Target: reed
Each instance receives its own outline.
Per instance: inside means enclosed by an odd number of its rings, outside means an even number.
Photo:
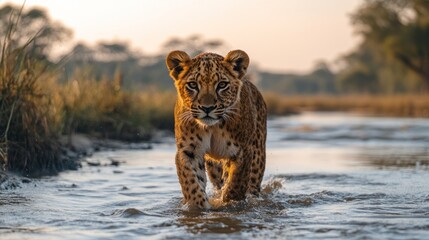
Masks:
[[[0,161],[2,168],[23,173],[27,175],[34,174],[42,174],[63,169],[67,163],[60,161],[61,147],[57,140],[61,121],[58,117],[59,110],[53,101],[52,94],[43,86],[53,78],[48,72],[46,63],[38,60],[32,56],[30,46],[35,40],[37,36],[30,38],[24,46],[12,48],[11,37],[14,33],[19,17],[15,19],[11,17],[8,32],[0,42],[1,49],[0,56]]]

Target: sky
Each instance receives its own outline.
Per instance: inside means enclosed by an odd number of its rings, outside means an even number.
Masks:
[[[359,38],[353,32],[350,22],[349,15],[361,4],[362,0],[206,0],[61,0],[26,0],[26,7],[41,6],[47,9],[50,15],[55,21],[59,21],[73,30],[74,34],[73,41],[81,41],[92,44],[102,40],[113,41],[127,41],[134,49],[138,49],[144,54],[155,54],[167,40],[173,37],[185,38],[191,35],[198,34],[207,39],[222,39],[230,49],[241,49],[247,52],[251,59],[251,63],[261,69],[279,72],[308,72],[321,60],[332,62],[340,56],[352,50],[359,42]],[[0,4],[9,2],[22,4],[24,0],[0,0]],[[226,51],[218,53],[224,55]]]

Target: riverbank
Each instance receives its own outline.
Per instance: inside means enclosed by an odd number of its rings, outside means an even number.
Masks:
[[[274,115],[297,114],[304,111],[342,112],[353,112],[367,115],[383,117],[404,117],[425,118],[429,118],[429,95],[420,94],[386,95],[314,95],[308,96],[302,95],[292,96],[288,96],[272,93],[263,93],[268,106],[269,114]]]
[[[152,142],[160,142],[163,138],[171,133],[161,131],[157,136],[154,136],[151,142],[126,142],[118,140],[97,138],[82,134],[76,134],[69,136],[62,136],[59,140],[61,150],[57,160],[58,164],[49,168],[42,162],[31,171],[26,172],[15,169],[12,171],[5,171],[0,169],[0,191],[19,187],[23,184],[31,183],[31,178],[36,178],[48,175],[55,175],[62,171],[69,170],[77,170],[82,167],[82,162],[87,162],[87,158],[89,158],[95,153],[101,151],[134,150],[145,150],[152,149]],[[119,165],[120,163],[112,160],[109,164],[114,165]],[[101,165],[100,163],[94,162],[89,162],[89,164],[96,165]]]

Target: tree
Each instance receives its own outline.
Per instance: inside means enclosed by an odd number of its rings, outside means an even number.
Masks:
[[[406,69],[415,73],[424,81],[427,91],[429,91],[429,1],[425,0],[367,0],[352,16],[352,23],[363,38],[363,45],[367,46],[374,52],[375,56],[380,55],[383,62],[398,62]]]
[[[337,74],[337,86],[341,91],[351,93],[355,92],[362,93],[376,93],[380,91],[379,78],[377,69],[380,69],[380,64],[374,55],[372,50],[366,45],[362,43],[357,50],[343,57],[341,60],[345,68]]]
[[[329,66],[326,62],[321,61],[316,64],[313,71],[312,71],[307,74],[276,73],[268,72],[259,72],[259,76],[261,79],[257,84],[260,89],[265,91],[274,92],[281,94],[289,94],[287,95],[296,94],[336,94],[335,79],[335,74],[331,70]]]
[[[45,10],[38,8],[33,8],[27,9],[14,5],[7,4],[0,9],[0,32],[1,36],[9,37],[8,44],[14,49],[20,48],[29,42],[30,39],[34,39],[26,49],[36,56],[40,59],[47,59],[51,49],[56,43],[62,42],[71,38],[72,31],[61,24],[62,23],[55,22],[51,19]],[[12,34],[8,34],[11,27],[13,27]],[[0,41],[5,41],[2,38]]]

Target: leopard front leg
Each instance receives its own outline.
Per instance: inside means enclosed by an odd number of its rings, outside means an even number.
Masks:
[[[205,171],[204,160],[203,156],[198,156],[195,152],[188,150],[179,150],[176,156],[176,164],[177,172],[182,191],[185,198],[185,202],[189,205],[190,208],[195,208],[206,209],[210,208],[207,195],[205,190],[206,186],[206,176]]]
[[[224,183],[223,177],[223,171],[222,162],[211,157],[206,154],[205,159],[206,167],[209,178],[211,181],[213,185],[216,190],[220,190],[222,187]]]
[[[243,149],[238,152],[237,155],[226,161],[224,165],[223,172],[223,179],[225,179],[225,184],[222,189],[222,201],[227,202],[231,200],[241,200],[245,199],[246,192],[248,187],[249,176],[251,160],[251,154],[249,150]]]
[[[265,169],[266,157],[265,146],[265,142],[264,142],[259,145],[259,150],[254,153],[252,158],[250,170],[249,185],[247,192],[256,196],[260,195],[261,189],[261,185],[263,178]]]

